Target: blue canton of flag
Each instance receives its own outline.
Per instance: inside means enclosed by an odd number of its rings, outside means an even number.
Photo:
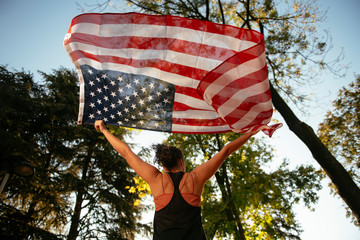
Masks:
[[[172,120],[172,112],[174,100],[175,85],[148,76],[131,74],[108,70],[98,70],[87,65],[82,65],[81,69],[84,79],[84,93],[85,97],[84,108],[83,123],[92,124],[97,120],[102,120],[107,124],[135,128],[171,132]]]

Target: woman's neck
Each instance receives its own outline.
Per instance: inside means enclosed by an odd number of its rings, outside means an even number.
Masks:
[[[184,172],[184,169],[180,168],[177,168],[170,170],[164,168],[165,173],[166,172],[170,172],[174,173],[179,172]]]

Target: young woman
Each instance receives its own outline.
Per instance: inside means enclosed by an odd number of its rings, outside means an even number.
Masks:
[[[239,148],[253,135],[259,131],[244,134],[235,140],[229,143],[208,161],[198,166],[189,173],[185,172],[185,166],[182,152],[178,149],[174,147],[163,145],[155,145],[154,148],[156,150],[155,161],[159,163],[165,172],[162,172],[152,165],[144,161],[131,151],[128,145],[109,132],[102,120],[95,121],[95,129],[100,130],[109,142],[114,148],[127,162],[134,171],[149,184],[155,203],[154,230],[153,240],[158,240],[178,240],[201,240],[206,239],[201,220],[201,207],[200,209],[201,196],[204,185],[216,172],[228,156]]]

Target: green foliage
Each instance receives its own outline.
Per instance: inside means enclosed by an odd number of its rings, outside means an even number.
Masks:
[[[21,150],[25,149],[33,155],[35,154],[34,149],[36,145],[34,134],[36,127],[35,119],[30,117],[34,113],[38,113],[41,111],[38,103],[36,97],[41,94],[41,90],[39,86],[33,82],[31,73],[22,72],[11,72],[4,66],[0,66],[0,86],[2,90],[2,94],[0,96],[1,105],[0,106],[0,142],[0,146],[1,170],[6,170],[10,167],[15,152],[17,157],[26,158],[28,154],[22,154]]]
[[[333,101],[333,110],[327,112],[325,119],[319,126],[319,137],[326,146],[343,164],[357,185],[360,186],[360,75],[358,75],[354,82],[350,83],[348,87],[342,88],[339,92],[337,99]],[[348,208],[348,216],[352,215],[351,212]],[[358,222],[354,219],[354,223]],[[333,193],[336,193],[335,188]]]
[[[260,139],[251,139],[248,143],[229,157],[216,174],[205,186],[202,198],[203,223],[208,239],[220,239],[231,236],[235,239],[243,239],[239,236],[239,232],[242,228],[247,239],[298,239],[301,232],[301,226],[296,220],[293,210],[294,205],[301,202],[309,207],[319,199],[315,191],[321,189],[320,178],[320,172],[309,166],[300,166],[293,170],[289,170],[287,161],[285,161],[275,171],[265,166],[271,163],[273,157],[272,150]],[[188,171],[198,164],[206,160],[215,154],[227,143],[239,136],[233,133],[218,135],[188,135],[172,134],[166,141],[183,149]]]
[[[21,161],[26,161],[31,163],[36,169],[36,174],[31,179],[27,178],[11,177],[8,182],[5,190],[2,194],[2,207],[1,211],[2,219],[0,223],[2,231],[1,235],[24,236],[28,235],[36,237],[44,235],[53,235],[47,231],[51,228],[56,230],[65,224],[69,202],[68,195],[62,193],[62,188],[56,178],[50,178],[46,170],[50,167],[47,156],[42,153],[42,142],[39,137],[44,134],[44,129],[42,125],[44,109],[41,99],[45,93],[43,88],[34,82],[31,74],[23,72],[10,72],[5,66],[1,66],[0,82],[3,93],[1,97],[1,144],[2,174],[4,174],[14,162]]]
[[[60,237],[88,239],[97,239],[105,237],[109,239],[133,239],[135,232],[139,229],[145,232],[149,231],[149,227],[136,223],[140,216],[141,206],[133,206],[138,199],[138,195],[128,191],[125,187],[134,185],[133,180],[134,172],[129,169],[126,163],[107,142],[102,135],[96,132],[93,126],[77,126],[76,121],[78,106],[78,83],[75,72],[62,68],[50,74],[42,73],[44,80],[44,85],[35,84],[31,75],[23,72],[10,72],[2,65],[0,75],[0,82],[3,92],[1,109],[1,157],[7,161],[1,163],[3,175],[14,159],[20,158],[29,162],[36,168],[36,174],[30,179],[25,179],[13,176],[8,182],[2,195],[3,201],[1,210],[0,233],[2,237],[37,239],[56,239]],[[128,130],[117,128],[111,128],[118,137],[130,134]],[[66,236],[66,225],[70,226],[70,233]]]

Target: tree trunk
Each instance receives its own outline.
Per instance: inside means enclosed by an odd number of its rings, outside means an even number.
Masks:
[[[287,104],[270,83],[272,101],[275,107],[280,113],[285,120],[288,126],[305,144],[309,149],[315,159],[320,165],[334,184],[337,191],[341,197],[352,211],[360,224],[360,190],[343,166],[341,165],[320,140],[311,127],[305,123],[299,120]]]
[[[82,204],[84,200],[85,188],[83,183],[86,182],[88,170],[91,158],[92,152],[90,151],[87,156],[85,161],[83,165],[82,174],[82,175],[79,186],[78,187],[78,193],[76,197],[75,207],[74,208],[74,212],[71,218],[71,224],[68,236],[67,235],[67,240],[74,240],[78,237],[79,231],[78,229],[80,224],[80,219],[82,207]]]
[[[83,190],[79,190],[77,195],[76,197],[76,201],[75,205],[74,212],[71,218],[71,225],[69,233],[67,239],[70,240],[76,240],[77,237],[79,233],[78,229],[80,222],[81,206],[83,202],[83,198],[84,192]]]
[[[235,223],[234,230],[234,239],[237,240],[245,240],[245,231],[241,222],[240,215],[240,214],[232,198],[232,191],[230,185],[230,184],[227,173],[226,165],[222,163],[222,165],[215,175],[218,184],[222,194],[222,197],[223,201],[227,203],[226,208],[226,215],[229,222],[233,222]],[[217,146],[219,152],[223,147],[223,146],[222,142],[221,142],[218,134],[216,134]]]
[[[233,222],[235,223],[234,232],[234,239],[239,240],[245,240],[245,232],[241,223],[240,218],[238,213],[237,215],[236,208],[235,204],[229,195],[232,194],[228,192],[225,185],[225,181],[224,176],[219,173],[219,171],[217,171],[215,175],[218,184],[221,192],[223,201],[226,203],[226,208],[225,210],[227,218],[229,222]],[[222,171],[226,171],[226,170],[223,164],[220,170]]]

